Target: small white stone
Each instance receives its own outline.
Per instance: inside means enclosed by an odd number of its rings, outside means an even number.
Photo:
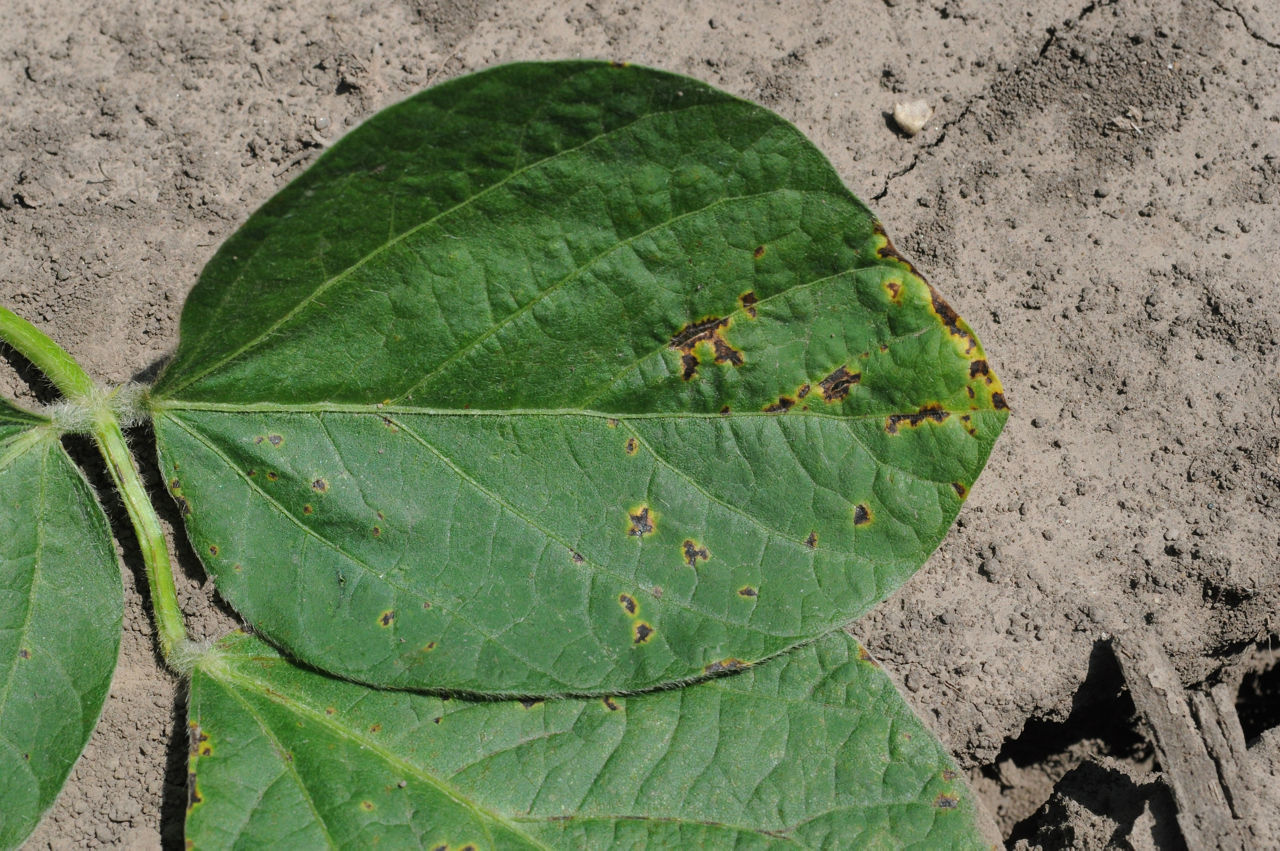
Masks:
[[[898,102],[894,104],[893,117],[895,122],[902,132],[909,136],[913,136],[919,133],[933,116],[934,110],[924,99],[905,102]]]

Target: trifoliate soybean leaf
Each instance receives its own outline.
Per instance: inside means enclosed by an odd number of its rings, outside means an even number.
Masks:
[[[624,697],[530,701],[471,701],[365,688],[297,668],[258,639],[236,634],[223,640],[195,670],[189,700],[191,743],[187,840],[202,849],[237,847],[446,848],[553,847],[557,848],[850,847],[982,848],[971,798],[944,750],[912,714],[884,673],[843,630],[748,671],[681,689]]]
[[[1007,416],[1000,387],[969,327],[892,248],[879,225],[803,135],[775,114],[684,77],[637,68],[578,62],[503,66],[436,87],[380,113],[333,147],[250,219],[210,262],[183,310],[180,349],[152,393],[158,446],[171,489],[189,515],[189,534],[223,594],[262,633],[308,664],[372,684],[508,694],[601,693],[661,685],[764,659],[862,614],[923,564],[958,512]]]
[[[116,663],[123,609],[122,583],[105,517],[83,475],[67,456],[49,422],[0,400],[0,848],[16,847],[26,838],[55,798],[98,721]]]

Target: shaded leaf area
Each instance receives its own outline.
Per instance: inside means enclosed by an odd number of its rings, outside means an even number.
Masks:
[[[238,634],[224,639],[198,667],[192,680],[189,713],[192,743],[187,839],[197,847],[681,847],[981,847],[972,801],[946,754],[905,705],[886,676],[853,639],[840,631],[756,669],[683,689],[636,696],[538,701],[467,701],[368,689],[295,668],[259,640]]]
[[[66,455],[45,421],[0,400],[0,847],[16,847],[28,835],[55,798],[95,726],[105,700],[117,658],[123,608],[122,584],[106,520],[83,476]]]
[[[183,312],[179,351],[152,393],[158,445],[171,489],[189,515],[192,540],[227,599],[261,632],[304,662],[369,683],[507,694],[589,693],[636,689],[690,679],[733,659],[748,664],[826,631],[867,609],[918,568],[939,541],[975,480],[1006,417],[1002,391],[970,329],[894,250],[872,216],[798,130],[768,111],[677,75],[591,62],[498,67],[427,91],[370,119],[252,217],[208,265]]]

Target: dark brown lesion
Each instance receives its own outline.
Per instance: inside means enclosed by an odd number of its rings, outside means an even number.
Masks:
[[[395,614],[394,610],[387,610],[382,613],[378,619],[381,626],[386,627],[390,626],[395,621]]]
[[[938,403],[931,403],[924,406],[915,412],[903,414],[892,414],[887,417],[885,428],[889,434],[897,434],[901,425],[905,425],[909,427],[917,427],[927,421],[942,423],[950,416],[950,412],[946,411]]]
[[[819,382],[819,390],[824,400],[829,403],[840,401],[847,397],[852,386],[859,383],[862,377],[861,372],[852,372],[843,364]]]
[[[731,319],[727,317],[710,317],[698,322],[687,325],[671,338],[668,347],[681,353],[682,378],[686,381],[690,380],[696,375],[700,360],[695,350],[702,344],[710,348],[715,363],[727,363],[739,368],[744,362],[742,353],[731,345],[723,336],[731,323]]]
[[[802,400],[808,396],[811,391],[811,385],[806,382],[798,388],[796,396],[798,400]]]
[[[879,258],[892,260],[900,264],[927,285],[930,292],[932,309],[950,333],[965,343],[965,353],[972,352],[977,345],[977,341],[964,325],[956,312],[914,266],[914,265],[897,250],[881,223],[877,221],[874,226],[874,232],[884,240],[884,245],[876,251]]]
[[[1002,392],[996,392],[991,395],[992,406],[996,410],[1008,410],[1009,407]]]
[[[739,588],[737,593],[744,598],[758,598],[758,589],[751,586],[746,586]]]
[[[971,362],[969,368],[969,375],[970,379],[974,379],[982,375],[989,385],[993,381],[988,362],[984,359],[978,359]]]
[[[758,314],[756,306],[758,299],[753,290],[743,294],[738,298],[742,309],[750,318],[755,319]]]
[[[805,541],[805,545],[810,549],[816,549],[818,538],[816,531],[811,531]]]
[[[686,539],[682,544],[682,550],[685,563],[690,567],[696,567],[698,560],[707,561],[711,557],[707,548],[690,539]]]
[[[647,643],[655,632],[654,628],[646,622],[640,621],[635,624],[633,643],[638,645]]]
[[[951,483],[952,488],[953,488],[958,496],[963,499],[967,494],[968,490],[964,483],[956,481]]]
[[[704,673],[711,674],[739,671],[750,667],[750,663],[744,661],[733,657],[728,658],[716,661],[704,666]]]
[[[614,700],[612,697],[605,696],[607,697],[602,698],[602,703],[608,711],[614,712],[619,711],[620,707]]]
[[[638,450],[639,443],[635,437],[629,437],[625,444],[625,451],[628,456],[634,456]]]
[[[872,517],[870,509],[866,504],[857,504],[854,509],[853,520],[855,526],[862,526],[871,522]]]
[[[640,538],[652,533],[655,528],[650,509],[646,506],[642,506],[637,511],[629,513],[631,528],[627,534]]]
[[[782,395],[777,401],[766,406],[762,409],[766,413],[784,413],[790,410],[795,405],[796,400]]]
[[[638,608],[638,604],[633,596],[623,593],[618,596],[619,603],[625,612],[630,615],[634,615]]]

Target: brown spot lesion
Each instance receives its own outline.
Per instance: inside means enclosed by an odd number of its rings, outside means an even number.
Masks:
[[[766,413],[786,413],[796,404],[796,400],[786,396],[780,396],[776,402],[767,405],[762,409]]]
[[[570,549],[569,552],[571,560],[574,564],[581,564],[585,562],[585,558],[578,552],[576,550]]]
[[[708,549],[691,539],[687,539],[682,542],[682,552],[685,563],[690,567],[696,567],[698,560],[706,561],[709,560],[710,556]]]
[[[757,307],[758,299],[753,290],[743,294],[739,297],[739,301],[741,308],[747,316],[753,319],[757,318],[758,314]]]
[[[388,627],[395,621],[395,614],[394,610],[386,610],[379,616],[378,621],[382,627]]]
[[[360,804],[361,809],[367,812],[371,812],[375,809],[375,805],[371,801],[367,800],[363,800]]]
[[[703,670],[705,674],[713,674],[731,672],[743,670],[750,667],[750,663],[734,657],[729,657],[724,659],[713,662],[705,666]]]
[[[951,483],[951,486],[959,497],[963,499],[967,496],[968,490],[964,483],[956,481]]]
[[[322,478],[318,478],[312,481],[312,489],[319,493],[327,493],[330,486],[326,479]]]
[[[885,287],[891,300],[896,303],[901,303],[902,283],[896,280],[890,279],[885,281]]]
[[[314,507],[310,504],[304,504],[303,509],[304,515],[310,515],[314,513]]]
[[[892,260],[904,267],[912,274],[921,280],[929,289],[932,309],[949,333],[958,338],[964,343],[966,353],[972,352],[977,346],[977,341],[954,310],[914,266],[896,248],[882,225],[877,221],[874,226],[875,233],[883,239],[884,243],[876,252],[879,258]]]
[[[886,420],[885,429],[889,434],[897,434],[900,426],[917,427],[927,421],[942,423],[950,416],[950,412],[943,409],[941,405],[936,403],[931,403],[921,407],[918,411],[910,413],[889,415]]]
[[[867,652],[865,648],[859,645],[858,652],[858,656],[859,660],[869,664],[878,669],[881,665]]]
[[[739,368],[744,362],[742,353],[731,345],[724,337],[724,332],[730,327],[731,318],[715,316],[687,325],[671,338],[668,347],[681,353],[682,377],[686,382],[696,375],[700,360],[696,350],[704,345],[710,348],[715,363],[727,363]]]
[[[816,549],[818,538],[816,531],[810,531],[804,543],[810,549]]]
[[[641,506],[629,513],[630,527],[628,534],[641,539],[646,535],[651,534],[655,531],[655,517],[648,506]]]
[[[22,659],[27,660],[31,658],[31,653],[29,649],[24,647],[19,649],[18,656]]]
[[[991,384],[993,379],[991,373],[988,362],[984,359],[978,359],[970,362],[969,371],[969,375],[970,379],[974,379],[982,375],[988,384]]]
[[[861,526],[869,524],[872,520],[872,514],[868,505],[864,504],[858,504],[854,506],[853,518],[854,526]]]
[[[950,782],[955,780],[958,775],[955,770],[948,768],[941,771],[941,776],[944,781]]]
[[[991,395],[992,406],[996,410],[1009,410],[1009,407],[1002,392],[996,392]]]
[[[602,702],[606,709],[611,712],[619,711],[621,708],[613,698],[607,696],[602,698]]]
[[[633,456],[637,453],[639,446],[638,440],[634,437],[629,437],[624,445],[625,453],[629,456]]]
[[[724,405],[719,412],[722,416],[727,416],[731,411],[730,406]]]
[[[753,258],[757,260],[762,259],[766,252],[766,247],[763,245],[758,245],[753,251]]]
[[[209,551],[212,556],[217,556],[219,553],[219,547],[216,545],[212,545],[209,547]]]
[[[953,809],[959,806],[958,798],[956,796],[943,793],[935,797],[934,806],[941,809]]]
[[[270,482],[274,482],[278,481],[279,477],[278,473],[274,471],[268,471],[265,475],[267,480]]]
[[[618,597],[619,604],[626,613],[630,615],[635,615],[638,609],[638,605],[634,597],[625,593],[621,593]]]
[[[186,810],[189,813],[204,800],[198,786],[197,776],[195,772],[189,772],[187,785],[188,799]]]
[[[744,586],[737,591],[739,596],[746,598],[758,598],[758,589],[752,586]]]
[[[530,709],[544,702],[538,699],[528,698],[519,699],[519,702],[523,708]]]
[[[819,382],[820,393],[825,401],[830,403],[844,400],[848,395],[852,386],[861,382],[862,372],[851,372],[846,366],[842,365],[836,369]]]
[[[647,643],[656,632],[654,628],[649,624],[643,621],[640,621],[634,624],[633,633],[633,643],[638,645]]]

